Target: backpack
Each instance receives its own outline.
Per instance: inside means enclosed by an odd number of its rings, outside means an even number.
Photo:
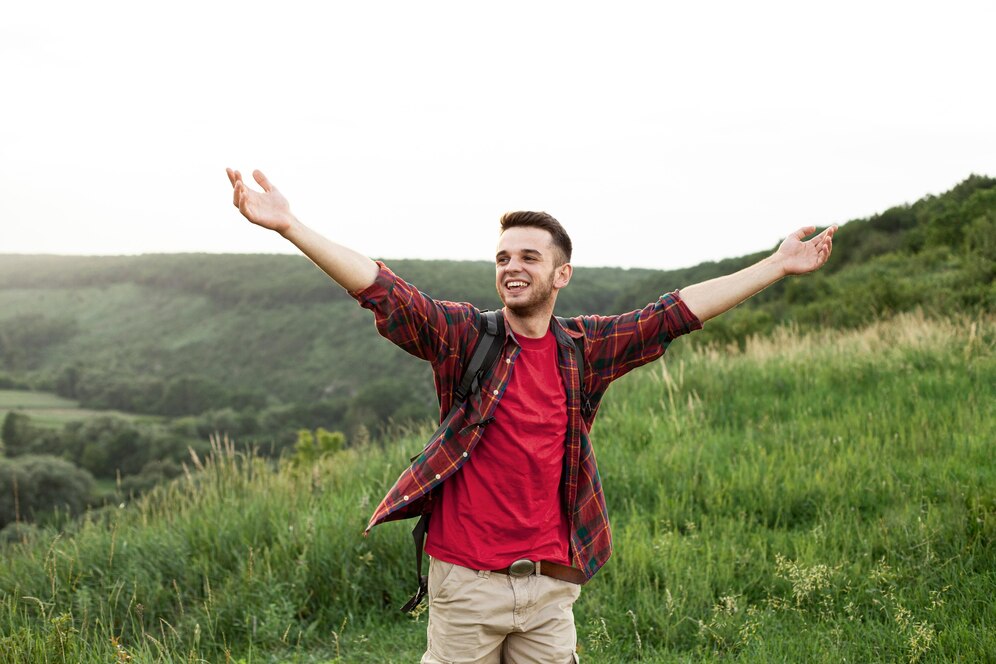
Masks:
[[[505,323],[503,314],[499,311],[484,311],[482,315],[482,320],[480,333],[468,361],[464,367],[460,382],[454,392],[450,413],[443,420],[444,424],[449,421],[458,407],[472,395],[480,391],[483,376],[494,364],[503,348],[505,336]],[[428,576],[421,573],[423,548],[429,520],[430,513],[423,513],[412,531],[414,541],[416,560],[416,577],[419,583],[418,590],[401,609],[406,613],[415,609],[427,594]],[[582,416],[587,418],[591,413],[591,405],[587,395],[584,391],[584,374],[585,370],[583,338],[573,339],[576,363],[582,395]],[[577,330],[572,319],[557,317],[558,321],[565,327]],[[432,438],[440,434],[438,429]]]

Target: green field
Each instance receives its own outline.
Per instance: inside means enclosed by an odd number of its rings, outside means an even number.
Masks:
[[[80,408],[78,402],[51,393],[22,390],[0,390],[0,422],[11,410],[29,416],[33,425],[51,428],[59,428],[70,422],[79,421],[101,416],[114,416],[131,420],[146,419],[161,419],[114,411],[102,411]]]
[[[77,402],[50,393],[21,390],[0,390],[0,409],[6,410],[22,410],[26,409],[33,410],[70,409],[77,407]]]
[[[611,389],[592,433],[613,524],[615,555],[584,590],[575,611],[584,662],[984,662],[996,659],[996,319],[931,320],[908,314],[859,330],[799,334],[789,329],[748,341],[745,348],[675,348],[667,362],[636,372]],[[365,538],[360,534],[378,499],[425,437],[425,431],[399,436],[397,443],[342,451],[311,469],[279,468],[218,442],[213,459],[196,461],[189,475],[134,502],[93,513],[68,532],[29,531],[3,551],[0,567],[0,661],[35,662],[284,662],[416,662],[422,653],[426,615],[403,616],[396,609],[412,590],[410,524],[387,524]]]

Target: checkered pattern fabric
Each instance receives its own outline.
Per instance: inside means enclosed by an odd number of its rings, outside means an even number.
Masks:
[[[481,311],[469,304],[436,300],[422,293],[381,264],[375,284],[353,295],[363,307],[373,310],[379,333],[416,357],[429,361],[433,367],[441,421],[450,416],[389,490],[370,519],[367,530],[383,522],[417,516],[432,509],[433,490],[458,470],[472,453],[506,388],[520,348],[509,326],[502,355],[483,378],[481,390],[451,412],[452,398],[465,362],[478,337]],[[608,384],[633,369],[661,357],[674,338],[702,327],[700,322],[685,306],[676,290],[641,309],[617,316],[583,316],[575,319],[577,330],[568,329],[553,317],[550,322],[559,346],[559,367],[567,393],[568,422],[561,493],[569,519],[571,560],[590,579],[611,555],[611,536],[604,498],[589,431]],[[593,408],[587,419],[581,413],[581,394],[572,338],[583,337],[586,363],[584,387]]]

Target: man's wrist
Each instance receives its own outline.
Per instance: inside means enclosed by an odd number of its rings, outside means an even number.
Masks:
[[[304,225],[292,214],[290,214],[285,227],[277,232],[288,241],[294,242],[294,237],[299,236],[304,229]]]
[[[765,269],[770,271],[773,278],[771,284],[789,275],[784,259],[777,252],[760,261],[765,267]]]

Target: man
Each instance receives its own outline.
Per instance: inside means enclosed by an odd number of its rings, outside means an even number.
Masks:
[[[520,212],[503,215],[496,256],[496,288],[504,305],[505,337],[501,355],[483,377],[480,392],[454,405],[453,393],[468,355],[481,334],[482,313],[470,304],[435,301],[394,275],[387,267],[319,235],[294,218],[287,201],[258,170],[252,173],[262,192],[248,188],[237,171],[228,170],[236,206],[251,222],[282,234],[365,307],[373,310],[380,333],[409,352],[432,363],[442,419],[454,412],[379,505],[368,525],[431,512],[425,549],[430,555],[428,645],[421,662],[577,662],[572,606],[584,584],[611,555],[611,537],[595,459],[588,434],[602,396],[611,382],[632,369],[660,357],[675,337],[693,330],[786,275],[806,273],[823,266],[830,254],[835,226],[806,241],[815,228],[804,228],[787,238],[773,255],[736,273],[669,293],[640,310],[617,316],[583,316],[564,323],[552,316],[558,292],[572,279],[571,242],[561,225],[547,213]],[[575,340],[582,342],[584,377],[579,377]]]

